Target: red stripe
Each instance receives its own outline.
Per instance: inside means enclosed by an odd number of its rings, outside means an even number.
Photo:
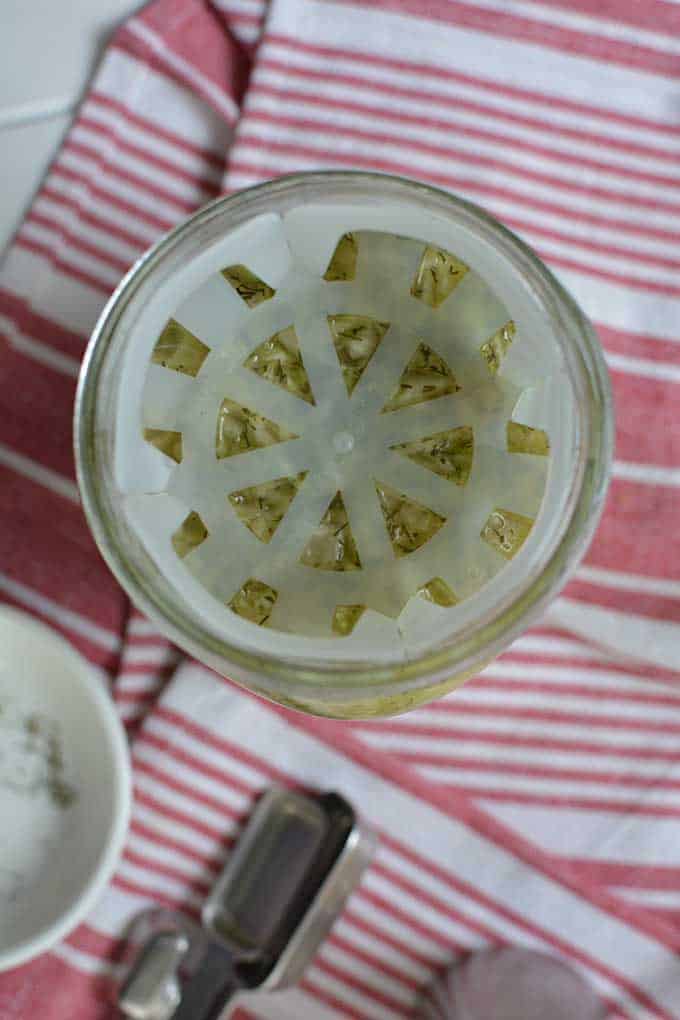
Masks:
[[[198,820],[194,815],[172,806],[152,795],[137,789],[135,793],[135,804],[131,829],[138,831],[160,847],[166,847],[180,853],[191,861],[196,862],[202,867],[217,871],[224,865],[224,854],[229,852],[236,838],[222,827],[218,828]],[[174,830],[174,837],[167,836],[164,828],[156,828],[157,822],[144,823],[138,820],[137,805],[142,805],[164,819],[203,837],[212,844],[209,852],[198,848],[194,839]]]
[[[216,195],[219,189],[219,181],[191,171],[165,157],[159,155],[150,149],[124,139],[121,135],[120,131],[106,124],[101,124],[84,113],[79,116],[74,128],[82,126],[101,137],[108,150],[114,142],[116,148],[140,160],[154,169],[188,183],[204,196],[206,201]]]
[[[158,706],[155,716],[164,720],[195,739],[200,743],[212,748],[222,755],[240,762],[263,774],[270,781],[288,786],[294,785],[288,773],[274,767],[243,747],[216,735],[179,712],[163,704]],[[218,778],[229,783],[235,782],[227,767],[218,771]],[[257,789],[253,786],[248,786],[239,780],[242,784],[241,792],[248,791],[252,794]],[[222,682],[222,677],[216,678]],[[205,767],[201,761],[201,768]],[[229,683],[228,679],[223,682]]]
[[[196,198],[183,198],[174,192],[159,184],[157,180],[147,179],[141,175],[109,160],[105,152],[100,151],[83,142],[78,141],[69,137],[62,147],[58,162],[65,153],[74,153],[92,161],[97,169],[109,170],[115,175],[117,179],[125,181],[142,193],[152,198],[161,198],[165,203],[175,206],[180,213],[191,213],[201,202],[202,192],[196,188]],[[88,172],[95,174],[97,170]]]
[[[532,803],[565,807],[583,806],[591,810],[596,806],[608,805],[603,810],[629,813],[634,810],[646,814],[676,817],[680,814],[680,806],[666,805],[655,806],[635,798],[636,794],[631,791],[629,798],[625,800],[593,795],[578,797],[578,784],[570,791],[543,794],[537,784],[536,793],[496,787],[490,778],[487,786],[471,783],[460,777],[457,782],[450,774],[452,767],[483,774],[518,774],[530,778],[547,778],[567,781],[572,780],[576,783],[604,780],[608,785],[628,788],[630,783],[653,790],[662,785],[653,780],[635,775],[625,775],[563,768],[525,767],[499,759],[492,762],[476,762],[460,756],[423,751],[399,750],[399,759],[419,768],[427,780],[458,790],[477,800],[489,798],[511,803]],[[600,748],[599,754],[606,753]]]
[[[140,691],[120,690],[120,678],[118,678],[116,687],[114,690],[114,700],[119,704],[131,704],[141,706],[147,706],[152,703],[158,696],[158,691],[156,686],[153,690]]]
[[[87,111],[88,107],[92,105],[110,109],[123,116],[127,122],[136,126],[157,138],[161,138],[193,155],[197,156],[223,172],[225,164],[225,153],[201,146],[172,131],[167,124],[161,124],[142,115],[138,109],[134,111],[123,102],[103,92],[96,86],[89,92],[83,110]]]
[[[111,882],[113,886],[136,897],[141,897],[151,906],[162,906],[172,910],[177,910],[189,917],[198,920],[200,913],[198,909],[178,898],[170,895],[154,888],[152,892],[135,882],[116,874]],[[59,1020],[63,1020],[62,1016]]]
[[[235,841],[231,836],[222,838],[217,845],[215,852],[207,853],[196,850],[194,843],[189,844],[168,836],[164,831],[159,831],[139,821],[133,814],[130,831],[154,845],[154,853],[161,849],[168,849],[179,854],[190,862],[209,872],[214,879],[224,866],[226,854],[230,853]],[[152,873],[155,866],[152,862],[151,869]]]
[[[680,269],[680,260],[636,250],[632,244],[624,246],[590,240],[582,235],[576,235],[552,228],[543,227],[531,221],[505,214],[502,217],[505,224],[519,233],[531,234],[561,243],[565,243],[581,251],[607,255],[616,258],[633,258],[637,265],[657,266],[663,269]]]
[[[177,778],[158,765],[153,765],[135,755],[134,760],[136,772],[146,775],[160,783],[165,787],[187,798],[203,805],[218,815],[230,820],[240,823],[244,818],[244,811],[240,811],[234,808],[226,802],[218,799]],[[204,822],[205,833],[215,838],[219,834],[219,830]],[[137,742],[146,742],[148,734],[140,733]],[[173,750],[172,757],[176,754]]]
[[[357,48],[350,50],[325,45],[321,46],[285,34],[267,33],[267,42],[294,50],[314,54],[331,62],[337,57],[361,64],[388,68],[397,72],[404,71],[424,76],[434,76],[445,80],[471,85],[496,96],[501,95],[520,100],[523,105],[527,103],[543,105],[549,109],[557,109],[602,119],[605,123],[618,123],[644,130],[666,133],[672,137],[680,136],[680,125],[647,117],[621,113],[617,109],[567,99],[562,97],[512,85],[490,78],[485,78],[458,71],[448,66],[444,67],[434,64],[390,57]]]
[[[622,717],[614,714],[596,714],[586,711],[579,712],[566,710],[492,704],[488,702],[466,702],[465,697],[465,689],[461,688],[454,698],[441,701],[437,704],[437,710],[445,716],[465,716],[486,717],[507,719],[511,718],[556,723],[569,723],[594,728],[609,730],[629,730],[633,732],[680,734],[680,721],[674,722]]]
[[[5,574],[90,621],[116,634],[122,634],[127,616],[127,599],[98,555],[80,508],[27,478],[0,465],[0,488],[6,523],[0,530],[0,563]]]
[[[631,674],[637,676],[646,681],[656,679],[673,684],[680,678],[680,671],[651,664],[631,661],[625,656],[619,656],[603,644],[599,644],[596,636],[587,638],[573,633],[558,625],[538,625],[527,632],[526,636],[544,637],[549,639],[566,640],[570,641],[585,651],[598,656],[593,662],[595,667],[623,671],[625,675]],[[580,664],[586,666],[589,660],[583,659]],[[517,648],[516,644],[510,648]]]
[[[456,893],[461,893],[466,896],[470,896],[470,887],[468,883],[460,879],[449,870],[442,867],[434,862],[428,861],[429,873],[437,878],[441,882]],[[475,890],[475,898],[481,906],[486,908],[503,917],[514,926],[522,927],[524,923],[523,919],[510,909],[498,904],[480,890]],[[387,834],[382,837],[384,842],[396,854],[404,860],[409,862],[417,867],[422,867],[423,863],[421,855],[393,837]],[[418,886],[403,879],[395,871],[394,878],[399,878],[407,892],[410,888],[414,894],[423,897],[423,893]],[[441,902],[436,896],[428,894],[426,898],[434,910],[441,910]],[[532,931],[541,938],[545,937],[537,926],[532,927]],[[481,934],[485,934],[485,926],[480,923],[478,929]]]
[[[26,237],[20,232],[16,236],[14,242],[16,246],[32,252],[37,255],[45,257],[52,268],[96,291],[107,297],[112,293],[115,285],[99,278],[73,265],[69,260],[55,254],[54,249],[47,245]]]
[[[219,783],[228,782],[236,792],[249,797],[253,795],[255,788],[250,784],[232,774],[227,767],[220,767],[210,764],[187,751],[169,737],[150,732],[148,727],[140,737],[140,741],[173,758]],[[206,803],[213,803],[219,811],[222,803],[206,796]],[[160,706],[157,715],[167,718],[167,711]]]
[[[387,933],[379,927],[367,921],[356,913],[352,908],[353,900],[350,900],[342,915],[343,923],[370,937],[382,942],[400,954],[408,958],[422,967],[431,969],[433,965],[433,959],[417,951],[408,943],[401,941],[392,934]],[[404,974],[402,980],[410,980]]]
[[[619,786],[630,790],[631,797],[641,796],[638,789],[680,791],[680,780],[664,778],[661,774],[651,777],[634,772],[625,772],[614,769],[602,770],[546,765],[522,764],[499,757],[491,761],[471,759],[452,753],[430,757],[430,764],[443,769],[453,767],[480,774],[501,774],[528,778],[564,781],[576,784],[592,782],[610,786]],[[478,789],[477,785],[469,784],[461,777],[460,784],[466,787],[471,794]],[[553,796],[570,799],[571,793],[558,793]],[[408,756],[413,760],[417,753]],[[664,767],[659,762],[659,772]],[[514,790],[508,790],[510,795],[514,795]],[[637,787],[635,794],[630,787]],[[578,793],[578,786],[574,785],[574,790]]]
[[[148,4],[131,20],[143,23],[160,37],[169,50],[193,68],[199,68],[202,77],[207,79],[233,103],[239,102],[248,81],[250,61],[228,33],[221,30],[221,23],[216,11],[204,4],[187,4],[185,0],[164,0],[163,4]],[[146,57],[154,66],[159,61],[164,62],[163,56],[142,43]],[[185,84],[192,91],[201,91],[193,79],[187,79]],[[129,37],[125,24],[117,35],[116,41]],[[215,105],[209,92],[204,92],[204,97],[211,105]],[[170,73],[182,76],[174,68],[170,68]],[[218,107],[218,112],[224,117],[224,110]]]
[[[120,217],[111,210],[108,215],[104,215],[90,211],[78,195],[67,195],[45,184],[41,190],[39,197],[74,212],[81,221],[118,239],[135,248],[141,253],[152,244],[155,239],[141,233],[136,232],[120,225]]]
[[[680,344],[676,341],[648,334],[644,334],[612,327],[597,322],[597,330],[604,347],[609,351],[629,356],[680,365]]]
[[[202,897],[207,897],[211,887],[211,882],[196,876],[190,877],[180,869],[168,864],[156,856],[153,860],[150,873],[163,875],[184,886],[184,895],[192,894]],[[151,863],[146,857],[128,847],[124,850],[123,858],[136,867],[149,868]]]
[[[420,885],[406,878],[398,871],[377,859],[372,863],[372,871],[381,876],[396,888],[432,909],[439,915],[459,925],[463,925],[492,945],[503,941],[494,928],[443,901],[435,895],[429,893]],[[388,834],[381,832],[381,842],[403,858],[409,859],[407,854],[403,853],[403,845],[393,840]],[[461,892],[469,899],[469,890],[462,882],[456,891]],[[430,868],[424,869],[422,857],[411,862],[417,863],[417,867],[431,874]],[[503,915],[503,909],[497,904],[492,909],[494,916]]]
[[[562,137],[601,147],[605,138],[607,149],[669,162],[675,167],[678,156],[676,152],[646,143],[593,132],[585,128],[569,126],[536,116],[494,105],[492,101],[472,100],[464,96],[435,91],[434,86],[426,88],[378,80],[374,76],[341,72],[331,63],[335,59],[356,62],[374,68],[376,63],[390,65],[391,61],[364,59],[358,54],[335,49],[323,55],[324,66],[321,71],[269,56],[270,49],[265,44],[252,89],[275,96],[288,97],[306,102],[332,105],[361,112],[371,112],[380,117],[405,121],[441,129],[448,134],[457,129],[458,121],[452,121],[423,112],[422,118],[402,111],[395,113],[380,105],[371,105],[358,96],[356,100],[332,99],[324,94],[317,98],[304,91],[296,91],[288,86],[284,89],[266,85],[259,74],[261,68],[278,71],[292,78],[304,79],[326,84],[331,83],[416,100],[427,108],[432,101],[450,110],[454,117],[459,110],[466,110],[484,118],[489,117],[544,133],[551,137]],[[410,71],[416,75],[423,74],[445,81],[452,78],[455,83],[490,89],[494,98],[509,91],[499,83],[481,82],[468,76],[435,67],[399,62],[399,70]],[[280,40],[291,51],[316,49]],[[539,94],[536,99],[553,106],[552,100]],[[593,109],[589,115],[603,118],[602,109]],[[512,135],[500,137],[517,141]],[[603,133],[607,126],[604,122]]]
[[[126,689],[126,682],[124,677],[119,674],[116,678],[113,695],[116,704],[129,720],[133,712],[138,721],[146,714],[160,696],[168,679],[156,676],[149,678],[149,687],[144,689]]]
[[[138,204],[120,197],[105,187],[98,186],[93,179],[90,171],[80,172],[56,162],[51,168],[48,182],[53,177],[57,177],[84,188],[87,193],[128,215],[132,216],[134,220],[140,220],[148,223],[161,234],[174,227],[181,217],[171,219],[162,217]]]
[[[0,289],[0,313],[12,319],[20,333],[46,344],[74,358],[80,359],[84,351],[87,340],[86,336],[63,326],[40,313],[30,305],[30,299],[21,297],[6,290]]]
[[[392,902],[385,899],[367,888],[364,883],[354,895],[360,900],[365,901],[415,932],[422,937],[433,943],[437,944],[447,952],[451,952],[453,948],[457,953],[465,948],[464,944],[455,939],[450,935],[444,935],[418,917],[412,916]]]
[[[123,711],[128,719],[136,708],[138,717],[146,713],[153,703],[160,695],[162,683],[155,679],[149,681],[152,685],[147,689],[125,690],[125,682],[119,674],[116,679],[113,696],[117,706]]]
[[[460,0],[429,0],[424,11],[421,0],[361,0],[361,4],[380,9],[446,23],[454,27],[465,28],[538,46],[557,50],[570,56],[576,54],[598,62],[608,62],[674,78],[680,77],[680,66],[676,55],[648,46],[624,42],[598,34],[566,28],[503,11],[486,10]],[[357,6],[357,0],[342,0],[348,6]]]
[[[374,987],[368,982],[358,977],[352,972],[329,961],[326,957],[326,947],[324,946],[314,959],[313,966],[314,967],[362,995],[385,1007],[401,1014],[406,1007],[402,1001],[381,990]]]
[[[160,631],[149,631],[141,633],[130,629],[127,635],[127,640],[130,646],[136,648],[141,648],[148,646],[149,650],[167,646],[168,650],[175,647],[164,637]],[[132,613],[135,620],[147,622],[144,618],[137,614]]]
[[[365,1013],[347,1005],[347,1003],[340,997],[329,992],[308,976],[304,976],[298,983],[298,987],[310,995],[314,998],[339,1011],[341,1020],[371,1020]]]
[[[111,41],[107,44],[107,49],[113,52],[117,51],[133,58],[143,71],[148,68],[176,87],[178,85],[187,92],[192,91],[212,109],[214,105],[214,99],[206,94],[206,90],[197,84],[188,85],[185,77],[181,74],[159,54],[144,40],[137,35],[132,33],[127,25],[123,24]],[[195,66],[198,70],[201,65],[200,59]],[[235,118],[230,117],[228,123],[235,122]],[[220,115],[225,116],[225,111],[219,109]],[[225,96],[226,103],[229,97]]]
[[[109,50],[117,50],[136,59],[143,67],[148,67],[171,83],[178,84],[189,93],[197,96],[228,124],[233,125],[236,119],[236,97],[225,87],[217,87],[218,94],[221,93],[222,102],[218,102],[209,86],[212,82],[204,72],[205,61],[201,58],[191,61],[191,68],[199,71],[199,77],[189,76],[167,59],[166,55],[158,52],[144,39],[132,32],[126,22],[108,45]],[[225,35],[219,28],[215,34],[218,46]],[[234,64],[228,57],[224,63],[224,69],[228,71]],[[204,53],[215,47],[209,44]],[[233,50],[239,50],[235,44]],[[246,56],[242,53],[241,60]],[[190,9],[196,9],[196,4]]]
[[[622,286],[668,297],[680,297],[680,287],[665,283],[659,283],[630,274],[611,272],[580,260],[558,256],[538,245],[534,245],[536,251],[545,262],[556,266],[610,282]]]
[[[444,187],[448,187],[452,190],[466,190],[473,194],[481,196],[491,209],[496,199],[503,199],[519,206],[565,217],[571,221],[587,223],[597,227],[611,228],[649,239],[653,238],[674,243],[680,242],[680,232],[671,232],[659,229],[649,224],[643,226],[613,217],[593,214],[534,197],[530,198],[518,191],[494,184],[486,184],[474,178],[450,176],[439,182]],[[270,165],[267,169],[237,158],[230,160],[229,168],[230,172],[243,172],[253,174],[258,182],[265,180],[269,177],[279,177],[282,173],[281,167]],[[500,211],[497,217],[502,218]]]
[[[483,803],[487,802],[519,804],[570,810],[579,809],[595,812],[618,813],[626,816],[637,815],[656,818],[680,818],[680,808],[658,805],[651,805],[644,801],[628,800],[624,801],[612,800],[601,797],[580,797],[569,794],[546,794],[509,791],[505,788],[476,786],[471,787],[446,781],[436,784],[450,795],[456,794],[474,797]],[[607,898],[611,901],[612,897],[608,893]]]
[[[272,150],[280,151],[286,155],[308,158],[313,161],[299,169],[359,168],[392,173],[402,176],[413,176],[413,165],[380,159],[373,159],[337,152],[330,158],[310,147],[262,140],[243,131],[239,136],[239,142],[268,153]],[[536,251],[549,264],[565,268],[622,285],[668,296],[680,295],[680,286],[659,283],[631,275],[605,270],[585,262],[565,258],[543,250],[539,245],[534,245]],[[428,171],[420,168],[417,176],[424,181],[465,194],[489,193],[498,197],[511,197],[510,189],[481,185],[478,180]],[[270,163],[266,166],[249,163],[240,157],[237,143],[234,156],[230,161],[230,173],[243,173],[252,174],[258,182],[282,176],[291,171],[280,164]],[[534,201],[533,205],[538,207],[538,203]]]
[[[2,442],[19,453],[50,469],[67,481],[75,479],[71,431],[71,427],[76,380],[26,356],[0,337],[0,420],[2,424]]]
[[[680,492],[678,488],[644,484],[615,478],[611,482],[606,509],[598,529],[596,538],[587,556],[587,563],[618,571],[623,564],[627,572],[655,578],[676,580],[680,559],[680,530],[678,526],[678,509],[680,505]]]
[[[222,834],[218,829],[177,808],[172,808],[166,803],[152,796],[135,784],[135,798],[136,802],[145,806],[153,811],[186,828],[192,828],[205,837],[218,842]],[[144,763],[134,762],[135,771],[142,772],[148,771]],[[152,778],[157,779],[158,775],[152,775]],[[192,791],[192,798],[196,793]],[[160,838],[157,834],[156,841]]]
[[[509,161],[443,145],[434,144],[402,134],[401,136],[326,122],[322,124],[304,117],[287,115],[281,110],[274,114],[250,108],[244,122],[274,124],[277,128],[288,127],[308,132],[312,138],[317,138],[322,127],[325,142],[328,135],[346,139],[354,139],[372,144],[398,146],[416,154],[428,154],[443,160],[461,160],[483,168],[502,172],[522,180],[532,180],[555,189],[610,201],[615,200],[627,205],[668,212],[674,215],[680,214],[680,203],[668,201],[660,197],[651,198],[641,194],[612,191],[593,182],[583,184],[542,171],[516,165]],[[278,149],[293,149],[304,155],[318,154],[320,150],[295,143],[287,143],[266,139],[266,144]],[[261,140],[257,135],[253,136],[247,131],[240,130],[239,141]],[[580,166],[588,166],[589,160],[579,157],[574,160]],[[457,125],[455,133],[468,133]],[[418,173],[426,176],[429,172],[423,167]],[[532,148],[523,142],[522,148]]]
[[[649,746],[599,744],[594,740],[580,740],[569,738],[511,734],[496,731],[479,729],[472,731],[463,724],[458,725],[453,721],[443,726],[433,725],[417,721],[405,723],[390,719],[377,722],[365,721],[352,724],[353,731],[361,738],[361,732],[387,732],[405,736],[426,737],[442,741],[449,741],[453,744],[467,742],[550,751],[561,751],[591,754],[595,756],[612,754],[633,759],[656,760],[675,763],[680,762],[680,752]],[[440,764],[443,758],[434,752],[410,750],[406,747],[399,747],[399,758],[420,764]],[[434,709],[441,707],[440,702],[429,708]]]
[[[233,845],[234,841],[231,836],[222,838],[219,851],[213,854],[205,854],[196,850],[194,844],[190,846],[178,840],[168,836],[164,831],[157,831],[138,819],[134,814],[129,829],[144,839],[154,843],[158,846],[172,850],[198,863],[202,867],[216,875],[224,864],[224,854],[221,850],[228,851]]]
[[[625,461],[675,467],[680,464],[680,377],[677,383],[623,373],[613,367],[610,371],[616,407],[623,409],[616,419],[616,451],[619,458]],[[653,532],[649,528],[647,541]]]
[[[129,258],[122,258],[112,253],[99,242],[88,241],[87,239],[76,234],[58,220],[43,212],[39,211],[35,207],[30,210],[23,223],[35,223],[48,229],[56,235],[53,242],[62,250],[65,243],[70,249],[82,252],[109,266],[121,275],[125,274],[137,256],[136,252],[131,254]]]
[[[74,948],[103,960],[111,960],[120,955],[125,946],[125,939],[121,937],[115,937],[100,932],[87,923],[83,923],[71,933],[64,941]]]
[[[53,954],[45,953],[26,965],[4,972],[0,977],[0,1016],[6,1019],[26,1020],[32,1017],[42,1020],[63,1020],[67,1017],[77,1016],[77,1020],[112,1020],[113,981],[107,976],[85,974]]]
[[[581,580],[577,577],[569,582],[563,593],[565,596],[590,605],[594,604],[626,614],[632,617],[649,617],[656,620],[666,620],[680,623],[680,598],[669,596],[663,596],[610,587],[604,584]],[[596,562],[587,556],[587,562]]]
[[[128,636],[126,639],[126,645],[122,660],[120,680],[124,681],[128,677],[133,678],[142,676],[146,676],[151,680],[157,681],[169,664],[162,659],[159,661],[154,659],[147,662],[137,662],[131,663],[127,662],[127,657],[131,650],[131,643]],[[170,655],[173,650],[169,647],[166,654]]]
[[[526,680],[506,679],[485,674],[467,682],[466,688],[472,687],[494,691],[529,692],[550,695],[569,695],[592,701],[611,702],[612,709],[616,709],[617,703],[624,702],[646,705],[664,705],[680,710],[680,697],[672,693],[667,694],[641,689],[631,690],[624,686],[632,677],[621,671],[620,677],[622,686],[615,691],[579,683],[544,680]],[[570,668],[577,670],[582,668],[584,664],[581,660],[574,660],[573,664],[563,663],[564,674],[568,675]],[[595,665],[588,669],[593,675],[593,680],[597,682],[598,670]],[[532,656],[528,661],[529,666],[536,666]],[[606,673],[617,672],[607,668]]]
[[[616,693],[617,697],[621,695],[631,679],[644,682],[648,692],[651,680],[675,687],[680,683],[680,672],[650,664],[641,665],[634,663],[622,665],[620,661],[607,657],[611,653],[602,647],[602,655],[597,655],[598,649],[584,644],[583,649],[592,653],[592,658],[571,656],[547,648],[540,650],[523,651],[523,646],[516,643],[500,656],[500,662],[524,663],[533,667],[542,663],[559,666],[565,670],[570,669],[580,670],[584,669],[596,671],[603,670],[621,676],[621,687]],[[539,629],[533,629],[528,632],[529,637],[552,637],[574,641],[573,635],[557,632],[553,633]],[[486,681],[486,675],[484,675],[469,683]],[[643,692],[642,697],[645,701],[649,700],[649,693]],[[634,691],[626,691],[625,697],[634,696]],[[669,697],[679,697],[669,693]]]
[[[132,678],[145,675],[157,675],[166,669],[168,665],[176,659],[178,654],[173,646],[165,642],[161,642],[145,644],[136,642],[129,636],[129,629],[125,641],[126,646],[123,658],[122,674],[128,674]]]
[[[253,13],[231,8],[229,4],[224,2],[224,0],[218,0],[215,4],[219,14],[224,20],[229,29],[232,22],[261,27],[265,14],[265,5],[262,6],[262,11],[258,13]]]
[[[623,178],[673,188],[680,188],[680,178],[672,175],[668,176],[598,159],[579,153],[572,153],[494,130],[425,114],[411,114],[403,110],[397,111],[363,101],[333,98],[325,95],[314,95],[289,88],[280,88],[258,81],[255,87],[257,93],[271,96],[282,102],[274,115],[250,108],[247,115],[249,120],[255,116],[270,117],[274,122],[278,122],[282,109],[288,109],[291,102],[299,102],[305,105],[375,116],[382,121],[390,121],[402,127],[409,124],[417,128],[428,128],[440,131],[444,137],[462,136],[489,141],[502,146],[504,150],[515,149],[521,152],[531,152],[563,165],[573,165],[618,175]],[[467,151],[421,141],[417,136],[410,136],[411,144],[425,151],[450,157],[468,155]],[[401,140],[401,134],[372,132],[366,134],[369,139],[395,143]],[[258,65],[291,73],[298,70],[270,59]],[[454,111],[472,106],[479,112],[479,106],[457,98],[448,102]],[[330,77],[304,69],[303,77],[327,83]],[[327,123],[312,120],[311,123],[317,132],[327,127]],[[419,92],[417,98],[432,101],[432,95]],[[368,87],[374,87],[375,81],[368,79],[361,83]],[[414,95],[403,87],[396,90],[401,94]],[[557,126],[552,133],[558,136],[563,133]],[[392,92],[392,88],[383,86],[382,91]],[[602,137],[597,140],[602,147]]]
[[[662,0],[645,0],[644,5],[639,3],[619,0],[529,0],[544,6],[550,6],[566,10],[570,12],[577,11],[596,18],[606,19],[615,24],[624,23],[658,32],[665,31],[670,34],[680,33],[680,11],[676,5]]]
[[[617,886],[641,889],[666,890],[676,892],[680,889],[680,867],[624,862],[609,860],[569,857],[569,863],[572,868],[586,877],[589,881],[605,886]]]
[[[664,908],[654,905],[655,906],[646,905],[641,909],[645,909],[648,911],[658,915],[665,923],[674,925],[680,929],[680,910],[673,908]]]
[[[287,126],[317,134],[323,128],[324,135],[329,132],[349,137],[362,138],[371,142],[384,143],[410,148],[419,153],[427,153],[446,159],[463,159],[491,169],[500,169],[514,176],[538,177],[552,182],[556,187],[592,193],[597,190],[590,186],[565,182],[547,175],[523,170],[511,164],[477,154],[473,156],[464,151],[414,140],[405,141],[403,134],[400,139],[388,134],[382,134],[304,120],[284,116],[280,110],[275,113],[251,111],[248,116],[248,120]],[[513,229],[562,243],[568,244],[578,249],[620,258],[632,258],[639,264],[674,270],[680,269],[680,259],[639,251],[631,247],[596,241],[584,236],[538,225],[532,221],[506,214],[502,216],[504,222]],[[637,196],[632,197],[622,194],[618,200],[637,202]],[[618,197],[615,192],[600,192],[611,199]],[[252,138],[242,132],[240,138],[252,143]],[[528,149],[532,147],[519,142],[517,147]],[[580,218],[572,212],[571,220]],[[563,162],[559,153],[555,158]],[[461,133],[461,129],[455,128],[456,133]],[[278,148],[284,144],[277,142]],[[643,199],[644,204],[651,200]]]

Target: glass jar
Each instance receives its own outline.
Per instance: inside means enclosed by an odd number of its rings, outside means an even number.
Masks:
[[[379,716],[401,712],[446,693],[480,670],[533,621],[566,581],[592,538],[605,498],[613,446],[612,402],[607,371],[597,336],[578,306],[531,250],[483,210],[449,194],[412,181],[377,174],[322,172],[290,176],[214,201],[181,224],[141,258],[123,280],[100,316],[84,359],[76,400],[75,443],[79,486],[88,522],[105,560],[132,600],[181,648],[225,676],[267,698],[315,714],[339,718]],[[550,454],[540,508],[524,544],[493,577],[453,606],[445,598],[434,611],[417,603],[416,621],[407,638],[387,639],[367,623],[356,639],[294,633],[239,618],[203,588],[181,562],[175,562],[162,523],[164,502],[154,495],[157,516],[140,525],[134,506],[163,485],[142,446],[143,381],[155,339],[169,319],[222,271],[226,263],[272,264],[266,275],[277,275],[275,253],[289,245],[303,269],[283,281],[301,301],[300,278],[320,281],[322,311],[380,312],[395,320],[406,303],[420,297],[423,329],[432,318],[443,337],[436,288],[423,298],[428,252],[469,269],[477,284],[461,284],[460,303],[477,288],[477,305],[460,304],[463,323],[485,322],[489,304],[506,310],[519,355],[510,363],[519,391],[525,391],[522,375],[535,363],[540,376],[522,395],[522,409],[541,416],[550,437]],[[410,289],[405,281],[401,306],[387,307],[391,298],[377,286],[363,289],[362,307],[344,308],[338,295],[348,292],[337,241],[344,238],[392,239],[408,253],[415,238],[423,255]],[[334,456],[346,456],[352,445],[352,420],[361,418],[362,389],[333,437]],[[504,494],[493,492],[494,476],[488,473],[474,484],[489,487],[491,539],[502,541]],[[507,331],[483,351],[489,370],[495,374],[513,336]],[[253,307],[246,292],[230,274],[233,293]],[[227,346],[231,329],[228,314],[222,320]],[[519,460],[537,452],[528,441]],[[322,575],[309,573],[310,592]],[[335,272],[327,259],[336,251]],[[292,297],[291,318],[299,314]],[[488,339],[482,329],[474,343]]]

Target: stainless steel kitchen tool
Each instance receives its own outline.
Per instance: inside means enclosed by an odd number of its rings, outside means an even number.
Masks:
[[[203,906],[200,925],[178,912],[164,909],[148,909],[135,920],[129,932],[130,968],[119,994],[119,1009],[129,1020],[212,1020],[221,1014],[233,994],[244,989],[274,990],[295,984],[314,955],[372,857],[376,836],[359,821],[351,805],[337,793],[310,796],[274,787],[262,796],[219,878]]]

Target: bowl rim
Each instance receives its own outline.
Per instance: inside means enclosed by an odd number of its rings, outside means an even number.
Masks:
[[[0,972],[18,967],[50,949],[74,929],[90,911],[111,877],[119,859],[128,830],[132,800],[132,776],[128,744],[122,725],[111,698],[85,658],[71,646],[67,639],[46,624],[22,610],[3,604],[0,608],[0,622],[8,620],[11,625],[29,632],[37,643],[49,645],[54,659],[60,659],[83,692],[83,701],[102,724],[108,739],[113,761],[112,781],[114,810],[107,834],[95,866],[76,897],[55,921],[11,947],[0,950]]]

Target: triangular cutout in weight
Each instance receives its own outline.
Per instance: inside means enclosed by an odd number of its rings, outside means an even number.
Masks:
[[[239,518],[255,537],[264,543],[269,543],[287,512],[308,472],[302,472],[296,476],[283,477],[232,492],[228,497],[230,503]]]
[[[382,409],[382,413],[395,411],[424,402],[436,399],[457,392],[460,388],[453,373],[444,359],[425,343],[421,342],[402,373],[398,386]]]
[[[216,427],[215,448],[216,458],[219,460],[283,442],[299,438],[299,436],[252,410],[239,404],[229,398],[224,398],[219,410]]]
[[[432,538],[446,522],[445,518],[434,511],[392,488],[384,483],[376,481],[376,489],[381,509],[395,556],[399,558],[414,552]]]
[[[348,396],[351,396],[362,375],[389,328],[390,324],[367,316],[344,314],[335,314],[327,317],[330,332],[341,368]]]
[[[305,547],[300,557],[300,563],[317,569],[333,571],[351,571],[361,569],[361,563],[342,495],[339,490],[331,501],[318,527]]]
[[[303,361],[295,328],[291,325],[273,335],[254,349],[244,362],[244,366],[269,382],[286,390],[295,396],[314,406],[315,401],[305,366]]]
[[[474,449],[473,429],[468,426],[460,426],[412,441],[394,445],[390,448],[403,456],[407,457],[417,464],[460,486],[465,485],[468,481],[473,461]]]

